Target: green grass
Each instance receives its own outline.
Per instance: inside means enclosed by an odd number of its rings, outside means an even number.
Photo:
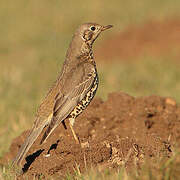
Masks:
[[[150,161],[146,160],[143,164],[141,168],[136,167],[127,172],[125,167],[120,167],[119,169],[115,170],[104,169],[98,168],[92,168],[83,173],[82,174],[78,166],[74,169],[74,175],[69,174],[67,173],[65,178],[63,179],[66,180],[118,180],[142,180],[140,179],[147,180],[155,180],[159,179],[170,180],[168,179],[174,180],[178,179],[180,175],[179,169],[180,167],[180,153],[176,152],[175,152],[172,157],[167,160],[167,159],[160,158],[156,158]],[[12,170],[10,166],[5,166],[7,167],[2,167],[0,173],[0,179],[5,180],[10,180],[15,178],[15,174],[11,172],[15,171],[13,170]],[[46,179],[53,180],[60,179],[57,177],[49,177]],[[43,179],[43,175],[42,173],[42,178],[40,176],[39,180]],[[23,178],[28,178],[25,174]]]
[[[180,1],[176,0],[173,1],[169,0],[164,1],[160,0],[144,0],[134,1],[130,0],[98,1],[93,0],[85,2],[81,0],[76,2],[55,0],[50,1],[46,0],[34,1],[19,0],[15,2],[9,1],[2,1],[0,8],[0,100],[0,112],[1,116],[0,125],[0,158],[7,152],[13,138],[14,138],[26,129],[30,128],[33,122],[35,113],[38,106],[52,83],[57,78],[57,73],[60,69],[68,46],[74,30],[78,25],[84,22],[94,21],[104,24],[113,24],[114,28],[109,32],[104,34],[96,43],[95,48],[99,45],[102,40],[132,24],[142,23],[152,19],[161,20],[171,17],[180,17]],[[180,103],[180,98],[179,94],[180,84],[178,83],[180,78],[179,65],[168,61],[172,56],[155,58],[153,57],[141,57],[142,61],[138,61],[135,63],[121,63],[109,66],[110,65],[98,65],[101,83],[98,92],[98,96],[105,98],[109,92],[120,90],[135,96],[140,96],[154,94],[173,97]]]
[[[98,95],[105,98],[109,92],[116,91],[122,91],[134,96],[145,96],[152,95],[168,96],[174,98],[180,104],[180,74],[179,67],[180,69],[180,64],[172,62],[172,57],[143,57],[136,60],[134,62],[128,63],[114,64],[110,66],[108,65],[99,65],[100,82],[100,86],[98,91]]]

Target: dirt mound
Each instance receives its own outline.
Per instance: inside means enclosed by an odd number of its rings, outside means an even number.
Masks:
[[[125,31],[120,32],[109,39],[102,44],[100,49],[96,52],[97,56],[102,57],[99,59],[106,60],[106,64],[108,62],[107,59],[114,59],[120,57],[120,59],[136,59],[141,55],[146,55],[146,54],[151,56],[154,55],[165,55],[168,53],[172,53],[176,50],[176,54],[180,48],[180,19],[167,19],[164,21],[152,21],[148,23],[137,26],[131,26],[124,30]]]
[[[30,150],[27,159],[23,161],[25,174],[31,177],[41,177],[55,176],[62,177],[69,173],[72,174],[77,170],[83,172],[90,167],[96,167],[102,170],[106,168],[114,169],[124,165],[128,171],[135,167],[138,168],[146,158],[151,159],[159,157],[169,158],[172,154],[173,149],[180,141],[180,107],[178,107],[173,99],[155,96],[134,98],[124,93],[119,92],[110,94],[107,101],[104,102],[99,99],[94,99],[90,106],[85,110],[83,114],[78,117],[75,123],[75,130],[81,142],[82,148],[77,144],[75,142],[67,125],[68,130],[65,130],[62,124],[55,130],[46,143],[41,146],[39,145],[40,137],[35,143]],[[2,162],[6,163],[14,157],[29,132],[28,130],[12,142],[9,153],[4,156]],[[50,152],[50,157],[45,157],[48,151]]]

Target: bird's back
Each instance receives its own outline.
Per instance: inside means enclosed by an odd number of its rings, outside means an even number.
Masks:
[[[49,117],[53,113],[55,104],[58,97],[60,99],[61,96],[65,96],[72,91],[72,89],[80,84],[85,81],[85,77],[86,79],[90,73],[93,72],[97,73],[96,71],[96,67],[95,62],[92,58],[91,60],[80,60],[76,62],[71,62],[71,64],[66,63],[66,60],[63,66],[62,70],[59,75],[56,81],[52,87],[47,94],[47,95],[39,107],[37,111],[35,124],[40,123],[41,123]]]

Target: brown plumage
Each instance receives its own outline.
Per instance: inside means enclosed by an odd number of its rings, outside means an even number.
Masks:
[[[43,128],[47,126],[46,130],[41,141],[42,144],[58,125],[62,122],[67,118],[69,118],[71,128],[74,136],[77,141],[77,139],[74,132],[72,127],[75,119],[88,105],[91,101],[95,94],[98,86],[98,76],[95,62],[93,56],[92,49],[92,45],[95,40],[101,32],[112,27],[111,25],[105,26],[100,25],[95,23],[87,23],[81,25],[77,30],[74,35],[68,50],[66,56],[61,72],[58,77],[54,85],[50,90],[44,100],[41,104],[38,109],[33,127],[29,135],[20,149],[18,153],[13,162],[13,164],[19,165],[34,142],[40,134],[42,132]]]

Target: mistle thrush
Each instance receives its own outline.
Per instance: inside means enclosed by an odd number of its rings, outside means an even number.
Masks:
[[[98,87],[98,76],[92,50],[92,46],[94,42],[101,32],[112,27],[112,25],[103,26],[95,23],[85,23],[80,26],[76,31],[73,37],[67,52],[65,60],[61,71],[53,87],[49,91],[43,102],[41,104],[38,109],[34,123],[31,131],[29,135],[26,139],[24,143],[21,147],[17,155],[13,161],[13,164],[19,165],[34,142],[46,126],[48,126],[41,140],[41,144],[45,141],[57,126],[61,123],[67,118],[69,118],[69,124],[72,131],[74,137],[76,141],[78,141],[77,137],[72,127],[74,123],[76,117],[87,107],[95,95],[96,91]]]

